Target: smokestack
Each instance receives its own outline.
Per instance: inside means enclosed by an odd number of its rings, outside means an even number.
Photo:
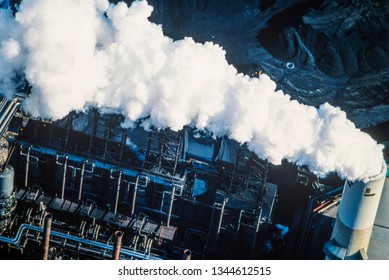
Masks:
[[[46,213],[44,221],[43,241],[43,260],[48,260],[48,255],[50,238],[51,232],[52,214],[48,213]]]
[[[338,211],[336,221],[330,241],[325,244],[324,250],[327,259],[367,259],[367,252],[376,214],[377,212],[382,191],[384,186],[387,170],[386,163],[383,161],[381,172],[375,176],[369,177],[367,182],[357,181],[353,183],[346,181]]]
[[[114,241],[113,250],[112,259],[115,260],[119,260],[121,245],[123,233],[122,231],[116,231],[114,237]]]

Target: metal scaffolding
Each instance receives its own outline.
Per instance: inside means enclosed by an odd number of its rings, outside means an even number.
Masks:
[[[180,156],[180,152],[182,137],[182,132],[175,132],[169,129],[165,129],[164,131],[150,131],[148,135],[146,148],[145,153],[145,159],[143,164],[143,168],[159,174],[174,176],[176,175],[177,164],[179,160]]]

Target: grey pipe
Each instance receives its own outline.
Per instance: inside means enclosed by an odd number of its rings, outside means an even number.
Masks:
[[[120,189],[122,173],[121,169],[119,172],[119,173],[117,185],[116,195],[114,207],[114,214],[117,214],[118,200],[119,202]]]
[[[217,238],[220,232],[223,218],[226,202],[227,204],[228,198],[224,198],[223,202],[220,216],[218,225],[217,236]]]
[[[172,192],[170,204],[169,210],[167,223],[167,227],[171,226],[170,225],[170,223],[172,211],[174,200],[176,187],[174,186],[172,190]]]
[[[8,105],[4,105],[3,108],[5,107],[5,109],[1,112],[2,114],[0,116],[0,123],[3,123],[4,120],[17,100],[15,99],[13,99]]]
[[[24,187],[27,188],[28,188],[28,174],[30,167],[30,160],[31,146],[28,146],[27,153],[28,154],[23,154],[22,150],[22,146],[20,146],[21,151],[20,152],[21,155],[25,155],[26,157],[26,170],[24,174]]]
[[[139,176],[137,176],[136,182],[134,188],[133,198],[132,203],[131,216],[133,216],[134,215],[136,200],[138,186]]]
[[[30,147],[29,145],[28,150],[26,157],[26,164],[25,179],[25,188],[28,188],[28,177],[29,169],[30,157],[31,145]]]
[[[80,180],[78,197],[78,201],[80,202],[82,198],[83,185],[84,183],[85,172],[89,173],[93,173],[94,171],[95,163],[88,160],[83,160],[81,171]],[[87,169],[87,163],[91,163],[91,168],[89,169]],[[74,170],[81,170],[78,168],[74,167]]]
[[[7,108],[5,113],[1,116],[0,127],[0,134],[1,136],[8,125],[13,116],[20,104],[15,98],[9,105]]]
[[[65,156],[65,161],[63,165],[63,177],[62,184],[61,195],[61,199],[64,199],[65,188],[66,184],[66,177],[67,167],[68,159],[68,155]]]
[[[82,195],[83,183],[85,171],[86,160],[84,160],[82,166],[80,180],[79,190],[78,199],[79,203],[81,201]]]
[[[48,213],[46,213],[44,221],[43,240],[43,248],[42,246],[43,252],[43,260],[48,260],[48,255],[50,238],[51,232],[52,214]]]
[[[0,102],[0,112],[3,110],[7,102],[6,98],[3,98]]]
[[[256,229],[253,240],[252,246],[252,250],[254,249],[257,237],[259,230],[259,228],[261,224],[262,212],[262,208],[260,208],[260,212],[259,213],[257,222]]]
[[[10,113],[11,112],[12,112],[15,107],[15,105],[19,106],[21,104],[17,102],[17,99],[13,99],[6,107],[4,105],[3,108],[5,107],[5,109],[1,112],[0,119],[0,124],[3,124],[4,122],[7,118]]]

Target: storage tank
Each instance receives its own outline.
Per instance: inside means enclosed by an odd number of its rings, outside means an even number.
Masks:
[[[343,192],[342,198],[339,207],[336,220],[330,241],[325,244],[324,250],[327,259],[368,259],[367,255],[368,247],[381,195],[385,182],[387,170],[386,163],[383,161],[381,172],[375,176],[370,177],[367,182],[358,181],[354,182],[346,181]]]
[[[12,213],[16,205],[16,200],[14,194],[14,170],[12,166],[8,165],[0,172],[0,232],[5,229],[9,222],[11,218]]]

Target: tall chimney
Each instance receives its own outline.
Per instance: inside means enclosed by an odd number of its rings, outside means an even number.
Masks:
[[[381,171],[378,175],[370,177],[367,182],[356,181],[354,183],[346,181],[343,192],[342,198],[339,207],[336,220],[330,241],[325,244],[324,249],[327,259],[367,259],[367,251],[381,195],[385,182],[387,170],[386,163],[383,162]]]

